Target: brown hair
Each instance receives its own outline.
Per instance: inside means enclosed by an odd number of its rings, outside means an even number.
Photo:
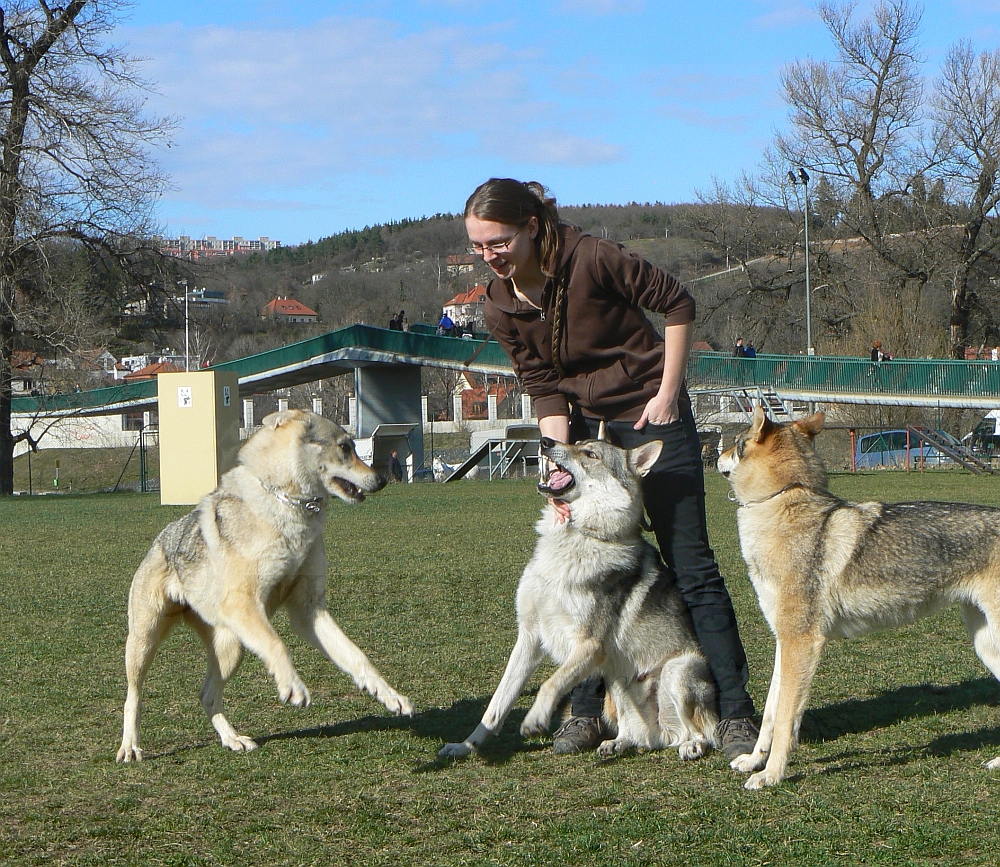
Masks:
[[[535,239],[541,271],[548,277],[555,277],[558,266],[559,244],[559,217],[555,198],[551,197],[545,187],[537,182],[523,182],[508,178],[492,178],[479,186],[468,199],[465,207],[464,216],[474,216],[481,220],[506,224],[521,228],[525,226],[533,215],[538,219],[539,231]]]
[[[539,231],[535,239],[540,268],[543,274],[556,280],[556,292],[552,319],[551,344],[552,362],[560,378],[565,375],[559,358],[559,348],[563,334],[563,311],[566,287],[564,279],[557,279],[560,249],[559,218],[556,201],[539,182],[523,182],[508,178],[492,178],[477,188],[467,201],[464,216],[474,216],[482,220],[523,227],[533,215],[538,219]]]

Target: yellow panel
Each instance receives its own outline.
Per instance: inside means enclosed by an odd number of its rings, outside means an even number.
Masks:
[[[216,486],[222,473],[234,465],[239,443],[239,402],[237,374],[208,371],[179,372],[158,375],[158,403],[159,417],[161,505],[193,505]],[[225,388],[229,388],[229,406],[224,405]]]

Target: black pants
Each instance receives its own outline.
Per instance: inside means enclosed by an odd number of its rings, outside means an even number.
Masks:
[[[653,440],[661,440],[665,446],[652,469],[642,480],[644,505],[664,561],[675,575],[678,587],[690,610],[696,634],[719,689],[720,713],[722,718],[751,716],[754,712],[753,702],[747,691],[748,667],[731,600],[708,540],[701,447],[692,413],[688,409],[680,419],[668,425],[647,425],[642,431],[634,431],[632,422],[609,422],[606,426],[608,440],[622,447],[630,449]],[[578,716],[600,716],[603,703],[604,685],[591,681],[574,688],[572,695],[572,714]],[[582,425],[574,424],[571,438],[575,440],[597,436],[598,422],[586,418],[587,434],[582,429]]]

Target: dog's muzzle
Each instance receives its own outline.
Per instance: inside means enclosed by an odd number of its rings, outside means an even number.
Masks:
[[[571,472],[560,465],[551,456],[552,447],[556,443],[543,437],[541,453],[545,459],[543,466],[543,475],[537,487],[540,494],[557,498],[564,494],[574,486],[575,480]]]

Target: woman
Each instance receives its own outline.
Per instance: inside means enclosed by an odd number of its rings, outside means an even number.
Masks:
[[[596,436],[602,420],[609,439],[628,449],[654,438],[665,444],[658,462],[643,481],[644,504],[664,559],[673,572],[691,612],[695,630],[719,688],[721,720],[718,731],[721,749],[730,757],[753,751],[757,736],[752,700],[746,690],[747,664],[731,602],[707,538],[700,445],[684,380],[692,337],[695,306],[693,298],[677,280],[613,242],[590,236],[560,221],[555,201],[540,184],[493,178],[480,186],[467,201],[464,216],[471,252],[482,257],[496,275],[487,286],[485,313],[487,325],[510,357],[517,375],[534,401],[542,435],[565,442]],[[600,720],[604,685],[588,683],[573,690],[571,718],[555,733],[553,750],[563,754],[596,748],[603,738]],[[665,315],[663,339],[639,308]],[[556,500],[558,520],[571,520],[570,508]]]

